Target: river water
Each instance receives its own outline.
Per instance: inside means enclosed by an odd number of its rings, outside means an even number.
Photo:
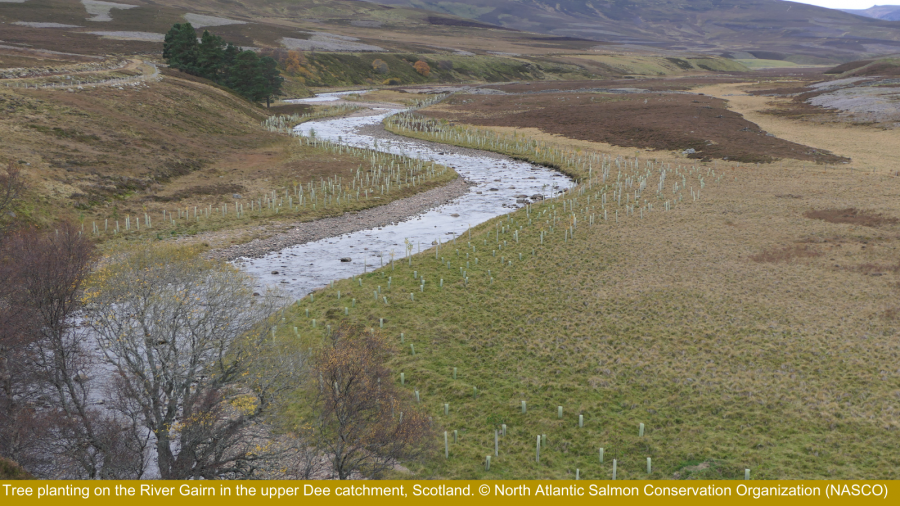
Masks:
[[[257,259],[241,258],[235,264],[257,278],[258,288],[278,286],[296,300],[336,280],[347,278],[389,263],[393,252],[394,261],[407,256],[407,240],[413,246],[411,254],[430,248],[435,241],[445,242],[465,233],[467,229],[518,208],[516,195],[541,195],[546,198],[556,195],[574,184],[572,180],[553,170],[494,155],[461,154],[442,152],[440,146],[411,139],[384,141],[362,132],[367,127],[378,124],[388,115],[398,113],[400,109],[374,109],[377,114],[306,122],[294,129],[307,136],[314,129],[316,137],[357,147],[374,148],[380,151],[404,155],[452,167],[472,185],[468,193],[443,205],[399,223],[289,247]],[[352,262],[340,262],[347,256]]]

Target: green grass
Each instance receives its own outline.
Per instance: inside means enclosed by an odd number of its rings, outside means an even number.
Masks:
[[[589,215],[600,216],[599,194],[613,191],[613,183],[649,174],[651,188],[662,166],[603,159],[611,174],[606,184],[599,181],[600,163],[593,165],[593,181],[587,182],[582,155],[540,143],[540,156],[512,148],[513,138],[496,138],[491,149],[551,163],[581,178],[582,184],[562,197],[481,224],[455,241],[413,257],[316,292],[314,302],[306,297],[290,309],[286,329],[296,326],[305,339],[321,339],[323,328],[345,320],[379,330],[392,340],[397,351],[390,365],[398,382],[402,371],[410,397],[419,389],[424,407],[434,419],[441,449],[423,466],[411,468],[419,476],[470,479],[573,478],[577,467],[585,480],[610,478],[612,458],[617,458],[619,479],[646,479],[646,457],[653,458],[653,479],[684,477],[742,479],[746,467],[755,479],[896,478],[899,451],[889,406],[894,384],[883,375],[890,361],[879,347],[858,347],[821,328],[813,317],[790,311],[795,299],[747,299],[730,278],[707,284],[700,282],[709,262],[702,249],[720,239],[695,235],[708,229],[707,214],[721,216],[711,202],[680,199],[678,214],[662,211],[662,200],[675,200],[670,184],[684,176],[685,185],[699,189],[701,177],[710,180],[706,193],[723,184],[710,168],[668,167],[667,188],[659,195],[644,191],[656,209],[642,220],[637,210],[626,218],[623,207],[608,202],[609,221],[589,225]],[[509,427],[489,472],[484,472],[484,456],[493,454],[493,433],[502,423]],[[459,443],[451,445],[449,461],[443,458],[442,431],[459,430]],[[535,437],[547,434],[539,465],[535,460]],[[578,221],[574,239],[566,231],[573,209]],[[605,448],[605,463],[598,462],[599,447]],[[460,146],[479,143],[445,139]],[[564,407],[564,418],[557,419],[557,405]],[[578,428],[578,414],[584,414],[585,426]],[[645,436],[638,437],[639,423],[645,424]],[[619,225],[613,223],[613,210],[619,210]],[[527,414],[521,414],[521,400],[527,401]],[[423,292],[415,276],[426,278]],[[450,403],[449,416],[443,414],[443,403]],[[659,257],[679,260],[661,265]]]
[[[771,68],[779,68],[802,67],[810,66],[796,63],[790,61],[758,59],[736,59],[734,60],[752,70]]]

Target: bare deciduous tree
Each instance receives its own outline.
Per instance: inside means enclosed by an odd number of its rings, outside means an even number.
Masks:
[[[96,372],[89,336],[76,326],[76,316],[82,308],[82,288],[93,261],[94,246],[70,223],[63,223],[53,231],[20,230],[5,241],[2,251],[3,286],[0,290],[0,304],[4,305],[0,323],[0,349],[2,426],[0,430],[0,450],[40,476],[56,478],[136,478],[143,474],[143,443],[139,435],[97,402],[102,398],[89,377]]]
[[[165,479],[252,477],[269,455],[270,439],[267,428],[258,425],[276,397],[295,387],[303,366],[299,353],[270,337],[271,317],[280,302],[276,296],[254,297],[250,278],[228,264],[201,259],[194,251],[165,246],[141,250],[101,269],[88,295],[91,309],[88,320],[98,336],[103,354],[118,373],[125,412],[132,413],[153,434],[160,475]],[[271,366],[275,359],[295,361],[294,367]]]
[[[323,451],[330,457],[334,472],[340,480],[349,478],[354,471],[374,478],[402,461],[414,460],[428,452],[433,441],[428,417],[400,399],[409,396],[397,390],[385,364],[390,350],[385,341],[379,334],[363,332],[353,327],[345,326],[333,332],[329,345],[318,353],[313,368],[314,384],[307,425],[318,432]]]

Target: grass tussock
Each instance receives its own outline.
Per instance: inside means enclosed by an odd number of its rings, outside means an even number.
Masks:
[[[855,225],[871,227],[876,227],[898,223],[898,219],[869,211],[852,208],[834,209],[810,210],[804,213],[804,216],[810,219],[816,219],[825,221],[830,223]]]

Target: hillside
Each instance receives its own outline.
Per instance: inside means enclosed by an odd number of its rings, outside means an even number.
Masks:
[[[544,0],[458,0],[451,2],[432,0],[379,0],[380,3],[426,9],[446,15],[455,15],[508,28],[550,34],[559,37],[574,37],[617,44],[642,44],[662,49],[689,50],[767,51],[776,54],[757,58],[805,60],[810,63],[822,59],[832,61],[853,59],[865,54],[895,52],[900,45],[900,30],[891,22],[857,16],[844,12],[802,4],[772,0],[701,0],[688,2],[639,0],[628,1]]]
[[[877,5],[867,9],[843,9],[841,11],[861,16],[891,21],[900,21],[900,6],[894,5],[877,6]]]

